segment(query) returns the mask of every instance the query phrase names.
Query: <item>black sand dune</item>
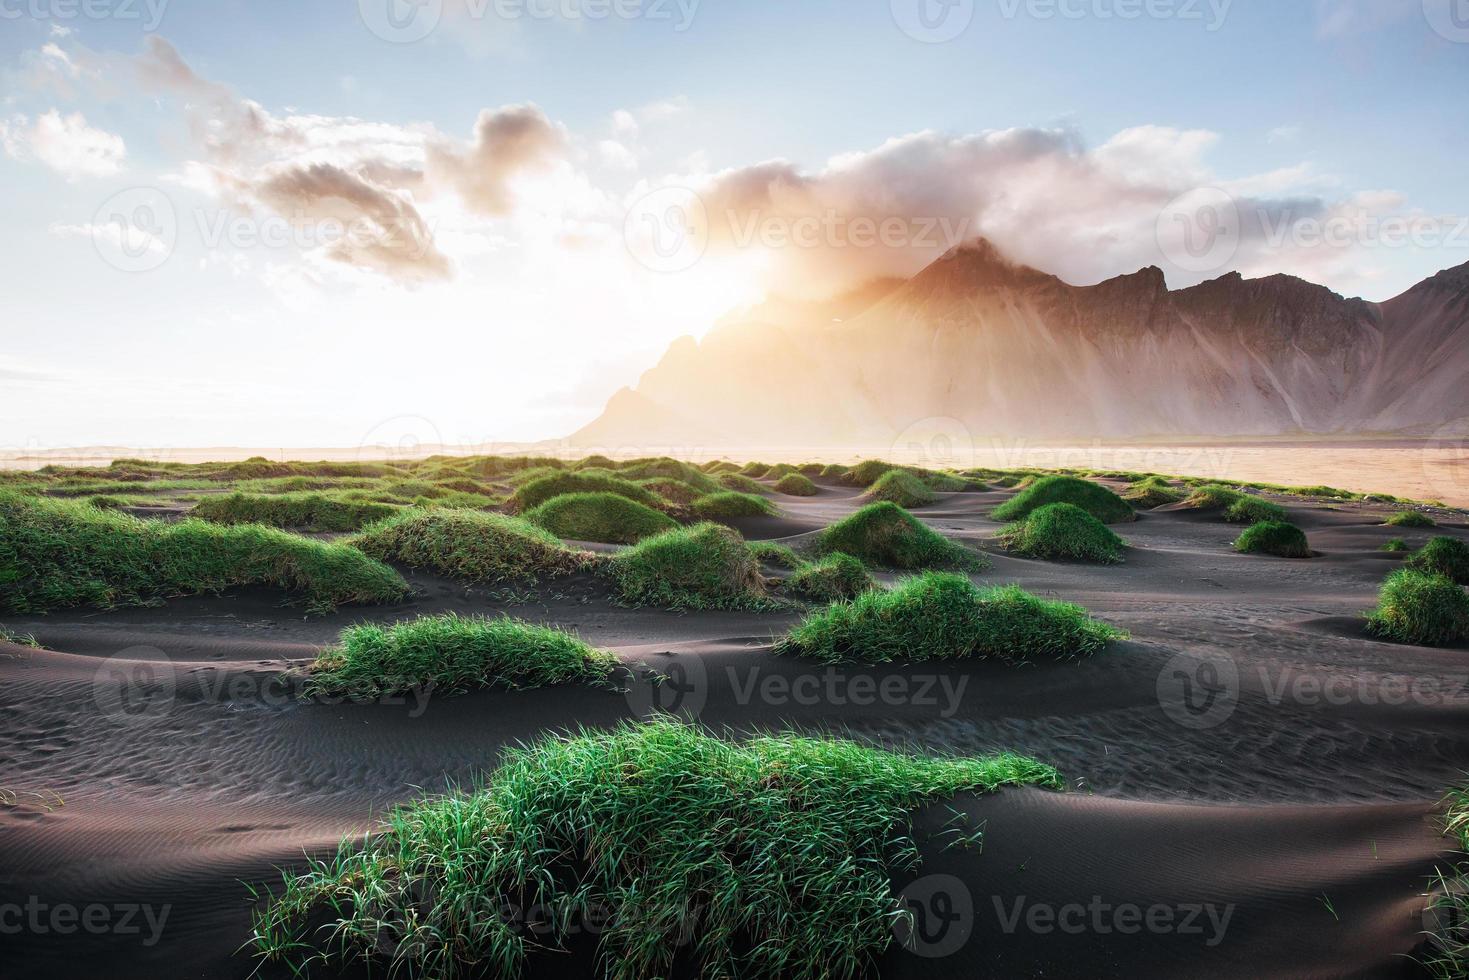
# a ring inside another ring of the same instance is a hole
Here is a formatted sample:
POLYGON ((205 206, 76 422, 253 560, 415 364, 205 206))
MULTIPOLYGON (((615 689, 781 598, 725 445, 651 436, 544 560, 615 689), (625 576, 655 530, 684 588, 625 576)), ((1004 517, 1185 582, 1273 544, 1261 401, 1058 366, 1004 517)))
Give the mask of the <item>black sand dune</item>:
MULTIPOLYGON (((1359 618, 1397 558, 1375 551, 1389 537, 1469 536, 1462 527, 1425 532, 1383 527, 1384 506, 1284 501, 1321 557, 1297 562, 1231 553, 1240 528, 1191 511, 1162 510, 1116 528, 1131 545, 1125 564, 1110 568, 1014 559, 986 542, 999 526, 986 515, 1007 493, 944 494, 919 516, 950 535, 990 551, 995 567, 975 577, 1078 602, 1134 635, 1093 661, 1022 668, 979 663, 831 669, 770 655, 770 640, 794 621, 794 614, 682 613, 617 607, 589 581, 564 582, 525 604, 414 574, 421 596, 398 607, 349 609, 310 619, 268 590, 246 590, 109 613, 82 610, 3 623, 48 648, 0 647, 0 899, 46 925, 3 936, 3 977, 238 978, 250 975, 248 882, 261 882, 371 825, 385 807, 488 770, 504 747, 548 730, 605 726, 667 709, 734 733, 787 726, 939 751, 1017 750, 1058 766, 1069 792, 1012 791, 933 806, 917 820, 925 864, 895 884, 932 919, 912 950, 895 948, 880 962, 882 976, 999 977, 1414 977, 1428 879, 1447 848, 1434 823, 1434 802, 1469 769, 1469 652, 1383 644, 1362 632, 1359 618), (404 698, 397 704, 305 703, 279 673, 332 640, 344 624, 447 611, 501 612, 567 627, 616 652, 630 671, 626 692, 565 689, 404 698), (943 831, 957 809, 986 829, 983 850, 946 847, 943 831), (58 906, 100 909, 91 930, 48 919, 58 906)), ((766 529, 796 541, 860 505, 858 492, 826 485, 818 498, 784 500, 766 529)), ((536 966, 548 976, 588 974, 588 958, 558 956, 536 966)))

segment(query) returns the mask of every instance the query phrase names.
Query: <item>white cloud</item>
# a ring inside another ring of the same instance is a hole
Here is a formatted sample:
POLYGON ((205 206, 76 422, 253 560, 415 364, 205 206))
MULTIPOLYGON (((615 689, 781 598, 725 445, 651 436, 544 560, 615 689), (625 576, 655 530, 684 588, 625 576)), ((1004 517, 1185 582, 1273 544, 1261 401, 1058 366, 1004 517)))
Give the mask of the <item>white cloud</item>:
POLYGON ((0 122, 0 142, 9 156, 21 160, 34 159, 71 180, 87 177, 108 176, 119 171, 126 157, 126 146, 121 137, 89 125, 79 111, 64 116, 57 110, 53 109, 32 120, 23 115, 14 116, 9 122, 0 122))

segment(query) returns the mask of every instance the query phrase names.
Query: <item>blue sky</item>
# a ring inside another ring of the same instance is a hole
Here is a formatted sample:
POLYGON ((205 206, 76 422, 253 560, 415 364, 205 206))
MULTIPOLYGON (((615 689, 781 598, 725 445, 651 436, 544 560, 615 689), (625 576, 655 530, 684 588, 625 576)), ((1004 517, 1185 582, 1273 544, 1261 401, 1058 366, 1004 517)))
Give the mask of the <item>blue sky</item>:
POLYGON ((1469 40, 1448 15, 1469 0, 955 0, 941 29, 964 26, 951 40, 927 44, 902 30, 921 0, 825 0, 814 2, 620 0, 634 16, 587 20, 588 0, 539 0, 556 17, 506 19, 491 0, 425 0, 437 26, 416 43, 386 42, 369 27, 389 0, 300 4, 172 1, 154 26, 145 0, 95 0, 91 18, 67 0, 0 0, 0 170, 8 219, 0 229, 9 310, 0 340, 0 449, 89 444, 351 446, 382 425, 426 428, 455 443, 552 438, 574 429, 681 334, 702 334, 723 310, 798 286, 839 288, 870 273, 912 271, 937 254, 929 241, 865 251, 742 243, 715 229, 692 268, 649 268, 625 234, 624 218, 660 186, 691 188, 715 218, 738 209, 787 224, 809 214, 952 218, 1024 259, 1074 281, 1096 281, 1156 261, 1176 287, 1236 269, 1250 275, 1289 271, 1353 294, 1384 300, 1438 269, 1469 260, 1469 233, 1459 228, 1469 139, 1463 111, 1469 40), (1220 188, 1244 215, 1240 246, 1205 267, 1181 265, 1153 230, 1168 203, 1198 188, 1220 188), (119 269, 103 216, 119 194, 133 216, 139 190, 165 199, 178 227, 168 243, 140 239, 145 269, 119 269), (320 241, 323 220, 407 227, 413 249, 377 240, 348 250, 320 241), (1383 244, 1378 221, 1414 219, 1417 243, 1383 244), (297 232, 288 243, 262 246, 251 237, 277 221, 297 232), (1349 231, 1323 246, 1311 220, 1349 231))

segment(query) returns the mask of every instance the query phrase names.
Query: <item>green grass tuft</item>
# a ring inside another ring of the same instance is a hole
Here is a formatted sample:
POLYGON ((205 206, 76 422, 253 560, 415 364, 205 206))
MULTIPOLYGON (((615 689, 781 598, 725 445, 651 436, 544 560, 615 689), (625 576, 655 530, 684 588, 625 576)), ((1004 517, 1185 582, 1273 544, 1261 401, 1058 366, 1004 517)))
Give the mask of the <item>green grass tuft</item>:
POLYGON ((1444 536, 1432 539, 1408 560, 1408 566, 1418 571, 1445 576, 1460 585, 1469 585, 1469 545, 1458 539, 1444 536))
POLYGON ((1400 553, 1410 551, 1410 545, 1404 539, 1398 538, 1393 538, 1384 543, 1379 549, 1383 552, 1400 553))
POLYGON ((762 494, 768 492, 767 488, 756 480, 738 473, 728 472, 717 475, 717 483, 725 489, 736 492, 752 494, 762 494))
POLYGON ((851 555, 871 565, 908 570, 944 568, 980 570, 989 564, 982 555, 944 537, 895 504, 888 502, 870 504, 822 531, 817 540, 817 550, 823 554, 839 552, 851 555))
POLYGON ((1233 544, 1235 551, 1246 554, 1261 554, 1290 559, 1303 559, 1313 557, 1305 534, 1300 528, 1288 522, 1260 521, 1246 529, 1233 544))
POLYGON ((1388 517, 1384 523, 1388 526, 1410 528, 1431 528, 1436 526, 1435 520, 1429 515, 1415 511, 1399 511, 1388 517))
POLYGON ((849 555, 834 553, 817 562, 802 566, 784 581, 784 587, 791 593, 812 602, 824 603, 853 598, 875 587, 876 583, 861 561, 849 555))
POLYGON ((866 492, 865 496, 875 501, 887 501, 905 508, 912 508, 930 505, 937 499, 934 492, 921 478, 903 470, 893 469, 885 473, 874 482, 866 492))
POLYGON ((739 470, 742 475, 756 479, 764 477, 769 471, 771 467, 767 464, 759 462, 749 462, 739 470))
POLYGON ((879 663, 982 658, 1019 662, 1089 656, 1127 634, 1093 619, 1081 607, 1040 599, 1013 585, 979 590, 965 576, 953 573, 929 573, 906 580, 890 591, 872 591, 811 614, 776 644, 776 652, 831 663, 879 663))
POLYGON ((792 549, 788 546, 769 541, 749 542, 748 547, 754 557, 760 562, 791 570, 800 568, 807 563, 792 549))
POLYGON ((1011 525, 1002 531, 999 539, 1006 548, 1021 556, 1040 559, 1059 559, 1114 564, 1122 561, 1126 543, 1099 520, 1078 506, 1067 503, 1047 504, 1035 510, 1023 521, 1011 525))
POLYGON ((191 515, 217 524, 235 524, 256 523, 282 528, 316 532, 350 532, 391 515, 399 509, 391 504, 351 500, 321 492, 253 495, 241 493, 204 497, 198 501, 191 515))
POLYGON ((1380 592, 1378 607, 1368 615, 1368 628, 1373 634, 1402 643, 1431 646, 1455 645, 1469 640, 1469 596, 1463 588, 1445 576, 1426 573, 1404 567, 1392 573, 1385 581, 1380 592))
POLYGON ((533 582, 541 578, 569 574, 586 566, 589 556, 566 547, 554 534, 523 519, 493 513, 448 509, 407 511, 365 529, 350 542, 372 557, 433 571, 454 578, 483 583, 533 582))
POLYGON ((746 517, 769 516, 777 513, 776 507, 766 498, 750 494, 731 491, 724 491, 699 498, 692 504, 692 511, 697 517, 707 520, 723 520, 746 517))
POLYGON ((1023 520, 1040 507, 1054 503, 1069 503, 1081 508, 1106 525, 1134 520, 1136 515, 1131 506, 1116 494, 1100 485, 1072 477, 1048 476, 1036 480, 994 511, 992 516, 997 520, 1006 521, 1023 520))
POLYGON ((838 479, 844 476, 848 471, 848 467, 841 464, 832 463, 822 467, 818 475, 824 479, 838 479))
POLYGON ((275 586, 303 596, 314 610, 345 604, 396 602, 406 595, 409 587, 395 571, 348 546, 315 541, 260 525, 224 526, 193 519, 172 523, 142 519, 94 508, 82 502, 42 499, 0 491, 0 609, 27 614, 80 605, 110 607, 252 584, 275 586))
POLYGON ((524 515, 526 520, 560 538, 581 541, 622 544, 631 544, 648 537, 678 527, 677 522, 663 513, 614 493, 575 493, 552 498, 524 515))
POLYGON ((1184 502, 1186 506, 1196 509, 1222 509, 1224 521, 1232 523, 1254 523, 1268 522, 1285 523, 1289 521, 1288 511, 1279 505, 1256 496, 1217 484, 1208 484, 1196 488, 1184 502))
POLYGON ((775 485, 775 490, 785 495, 801 497, 810 497, 818 494, 818 489, 811 479, 801 473, 791 473, 782 477, 775 485))
POLYGON ((760 608, 769 604, 758 561, 736 531, 718 524, 708 523, 682 528, 649 538, 612 557, 606 568, 621 598, 628 603, 673 608, 760 608))
POLYGON ((1160 477, 1149 477, 1132 484, 1122 496, 1127 501, 1137 507, 1144 509, 1153 509, 1182 501, 1185 495, 1160 477))
POLYGON ((558 496, 575 493, 613 493, 649 507, 657 507, 665 501, 655 492, 631 480, 592 471, 560 472, 538 477, 520 486, 510 498, 511 505, 521 512, 526 512, 558 496))
POLYGON ((428 687, 455 693, 481 687, 530 688, 572 683, 606 685, 617 661, 611 654, 594 649, 576 637, 557 629, 502 618, 462 617, 450 613, 390 625, 364 624, 343 629, 338 645, 322 651, 312 666, 308 694, 388 695, 428 687))
POLYGON ((922 758, 831 739, 771 734, 735 744, 675 721, 661 720, 606 731, 547 737, 507 752, 482 787, 410 803, 392 812, 373 837, 345 840, 334 857, 312 861, 303 875, 289 875, 254 917, 256 953, 299 974, 317 962, 335 973, 366 961, 394 977, 522 976, 534 949, 567 950, 577 936, 596 935, 597 955, 607 980, 675 976, 675 958, 693 976, 849 980, 873 974, 876 958, 894 943, 894 923, 913 923, 892 882, 920 860, 911 824, 915 811, 950 796, 1024 785, 1062 789, 1061 776, 1051 766, 1010 754, 978 758, 922 758), (543 908, 549 927, 535 932, 499 913, 510 906, 543 908))
POLYGON ((894 465, 880 460, 865 460, 844 471, 842 475, 842 481, 851 485, 864 488, 869 487, 875 483, 886 473, 896 468, 894 465))

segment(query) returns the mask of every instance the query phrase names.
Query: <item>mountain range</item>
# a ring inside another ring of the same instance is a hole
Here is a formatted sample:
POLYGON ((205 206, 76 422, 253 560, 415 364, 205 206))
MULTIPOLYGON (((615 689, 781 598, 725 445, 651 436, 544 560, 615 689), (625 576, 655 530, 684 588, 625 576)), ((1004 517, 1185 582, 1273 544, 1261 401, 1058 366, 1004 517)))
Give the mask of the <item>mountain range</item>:
POLYGON ((1469 264, 1448 270, 1383 303, 1352 299, 1290 275, 1247 280, 1236 272, 1186 289, 1170 290, 1156 266, 1086 287, 1008 260, 992 243, 979 239, 958 246, 908 280, 878 280, 825 302, 805 303, 777 298, 721 321, 702 341, 681 337, 635 387, 618 391, 598 418, 569 438, 580 446, 876 446, 927 420, 960 426, 974 436, 1058 440, 1429 435, 1447 422, 1469 417, 1469 264))

